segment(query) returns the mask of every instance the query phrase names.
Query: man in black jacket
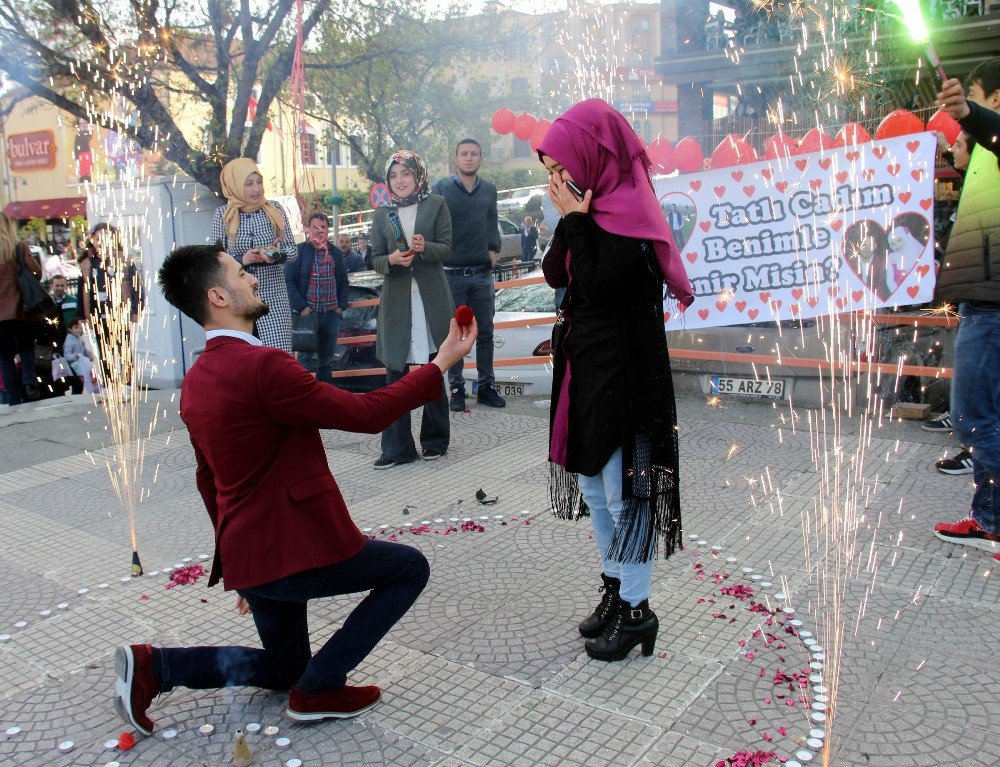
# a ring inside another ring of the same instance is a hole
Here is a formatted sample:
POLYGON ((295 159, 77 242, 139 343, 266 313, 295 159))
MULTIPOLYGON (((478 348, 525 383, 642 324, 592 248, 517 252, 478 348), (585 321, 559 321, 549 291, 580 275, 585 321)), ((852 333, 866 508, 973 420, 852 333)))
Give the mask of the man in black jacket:
MULTIPOLYGON (((478 403, 492 407, 505 407, 505 400, 494 390, 493 345, 493 323, 495 307, 495 295, 492 271, 499 259, 500 243, 497 206, 497 191, 494 185, 478 177, 483 153, 478 142, 470 138, 459 142, 456 151, 456 174, 435 184, 433 191, 446 199, 452 222, 452 249, 450 257, 443 264, 456 307, 466 305, 473 310, 479 332, 476 345, 476 357, 478 372, 478 403)), ((451 391, 450 409, 458 413, 465 409, 465 389, 462 371, 464 362, 459 360, 449 373, 449 387, 451 391)))
POLYGON ((972 452, 975 489, 968 518, 954 523, 938 523, 934 533, 940 539, 993 552, 995 559, 1000 560, 1000 363, 1000 145, 1000 57, 978 64, 967 79, 968 97, 959 80, 945 80, 938 96, 941 108, 955 118, 977 142, 970 159, 955 220, 938 277, 936 300, 958 305, 960 322, 956 340, 951 402, 952 419, 956 436, 972 452))
POLYGON ((285 265, 285 277, 291 311, 300 318, 314 314, 317 321, 317 353, 299 353, 299 358, 306 370, 316 374, 317 380, 333 384, 332 369, 342 312, 347 308, 349 297, 348 275, 344 260, 329 242, 329 220, 323 212, 314 212, 309 219, 306 240, 298 246, 299 257, 285 265))

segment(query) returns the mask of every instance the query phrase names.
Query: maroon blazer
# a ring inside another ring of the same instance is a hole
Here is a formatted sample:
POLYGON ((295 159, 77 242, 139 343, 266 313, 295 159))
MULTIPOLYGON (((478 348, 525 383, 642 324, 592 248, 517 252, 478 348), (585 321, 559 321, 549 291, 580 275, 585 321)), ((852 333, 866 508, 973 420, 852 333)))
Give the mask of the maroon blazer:
POLYGON ((223 578, 226 590, 254 587, 309 569, 333 564, 358 554, 365 540, 351 518, 327 462, 319 431, 320 427, 372 434, 380 432, 409 410, 443 395, 442 372, 433 364, 425 365, 389 387, 366 394, 351 394, 317 380, 283 350, 256 346, 234 337, 220 337, 210 340, 182 383, 181 416, 188 429, 197 460, 197 484, 215 529, 216 551, 208 586, 223 578))

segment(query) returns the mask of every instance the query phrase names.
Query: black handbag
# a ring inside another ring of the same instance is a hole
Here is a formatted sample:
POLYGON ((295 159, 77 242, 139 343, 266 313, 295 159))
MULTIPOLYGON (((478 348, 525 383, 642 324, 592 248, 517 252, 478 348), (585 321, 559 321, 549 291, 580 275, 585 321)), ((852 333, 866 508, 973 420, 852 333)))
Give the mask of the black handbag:
POLYGON ((312 353, 318 352, 318 317, 314 311, 305 316, 293 314, 292 320, 292 348, 293 352, 312 353))
POLYGON ((16 277, 22 297, 24 313, 28 318, 38 320, 58 316, 59 310, 58 306, 31 271, 26 268, 23 253, 24 243, 19 243, 16 249, 18 266, 16 273, 16 277))

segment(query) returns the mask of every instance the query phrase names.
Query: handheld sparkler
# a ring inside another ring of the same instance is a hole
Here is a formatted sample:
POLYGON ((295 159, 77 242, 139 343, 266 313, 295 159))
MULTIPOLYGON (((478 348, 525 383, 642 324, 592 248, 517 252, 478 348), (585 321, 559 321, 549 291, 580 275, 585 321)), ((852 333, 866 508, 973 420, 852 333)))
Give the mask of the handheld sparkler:
POLYGON ((939 58, 930 39, 930 33, 924 20, 918 0, 894 0, 902 13, 902 20, 914 41, 924 45, 924 50, 930 63, 934 68, 942 83, 947 79, 939 58))

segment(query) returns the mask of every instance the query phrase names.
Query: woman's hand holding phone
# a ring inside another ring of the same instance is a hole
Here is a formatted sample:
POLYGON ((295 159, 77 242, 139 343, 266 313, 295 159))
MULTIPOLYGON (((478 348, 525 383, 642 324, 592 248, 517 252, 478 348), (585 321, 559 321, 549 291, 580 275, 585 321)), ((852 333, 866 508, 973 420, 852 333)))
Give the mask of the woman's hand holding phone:
POLYGON ((560 174, 554 173, 549 176, 549 192, 550 198, 555 206, 559 210, 561 217, 575 212, 588 213, 592 195, 591 189, 582 194, 578 186, 571 182, 566 182, 560 174))

